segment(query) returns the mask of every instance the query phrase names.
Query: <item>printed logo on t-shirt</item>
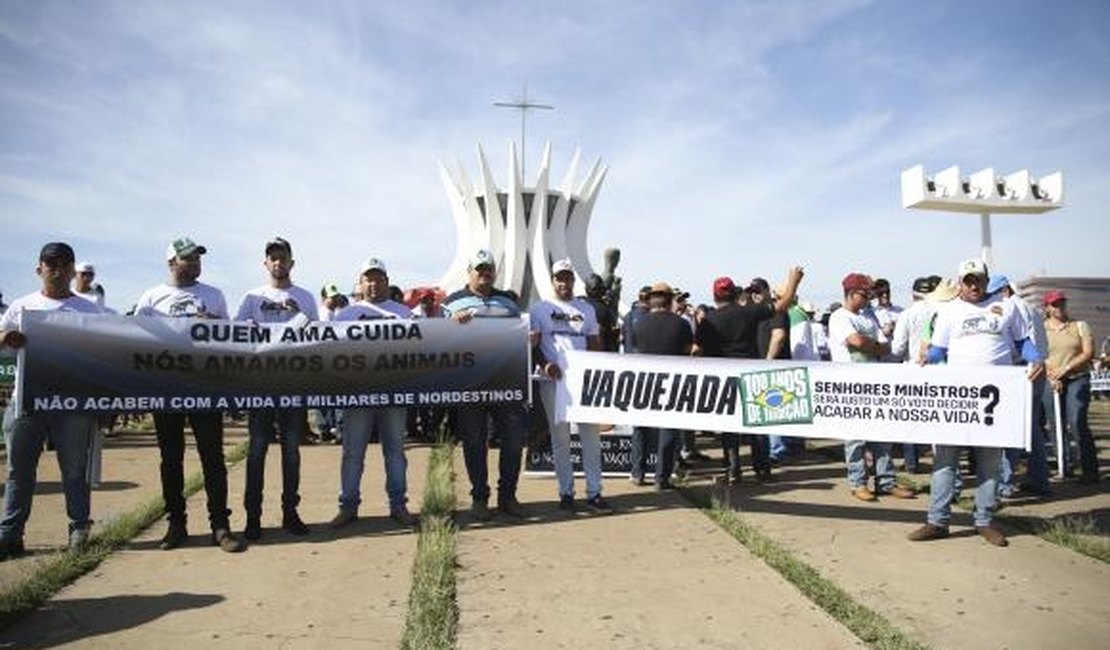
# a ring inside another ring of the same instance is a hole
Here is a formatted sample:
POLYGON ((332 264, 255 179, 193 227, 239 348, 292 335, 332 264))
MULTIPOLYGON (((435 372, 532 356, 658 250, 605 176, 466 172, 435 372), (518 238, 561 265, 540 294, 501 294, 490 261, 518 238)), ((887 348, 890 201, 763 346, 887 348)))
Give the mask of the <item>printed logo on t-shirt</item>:
POLYGON ((294 298, 290 297, 280 302, 270 300, 264 298, 258 308, 263 312, 300 312, 300 306, 294 298))
POLYGON ((962 335, 973 335, 977 334, 998 335, 1001 333, 1001 320, 998 316, 993 314, 989 315, 977 314, 968 317, 963 320, 961 324, 960 331, 962 335))
POLYGON ((174 317, 193 317, 207 314, 203 301, 196 297, 190 294, 182 294, 174 297, 168 309, 169 316, 174 317))

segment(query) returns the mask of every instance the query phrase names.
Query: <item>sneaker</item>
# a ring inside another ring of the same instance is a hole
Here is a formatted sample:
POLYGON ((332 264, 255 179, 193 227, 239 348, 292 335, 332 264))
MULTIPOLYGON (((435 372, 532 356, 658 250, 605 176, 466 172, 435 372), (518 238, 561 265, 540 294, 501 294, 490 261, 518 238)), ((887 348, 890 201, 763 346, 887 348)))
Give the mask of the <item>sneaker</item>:
POLYGON ((675 486, 669 481, 663 481, 654 483, 654 491, 663 491, 674 490, 675 486))
POLYGON ((860 501, 869 502, 877 501, 877 496, 866 486, 853 487, 851 494, 860 501))
POLYGON ((507 496, 498 499, 498 507, 501 512, 508 516, 515 518, 526 518, 529 514, 514 496, 507 496))
POLYGON ((250 541, 256 541, 260 539, 262 535, 262 532, 260 522, 260 518, 256 517, 248 517, 246 526, 243 533, 244 538, 250 541))
POLYGON ((404 504, 398 507, 391 509, 389 517, 396 523, 404 527, 414 527, 417 523, 417 519, 413 514, 412 515, 404 504))
POLYGON ((928 541, 946 538, 949 536, 949 528, 930 524, 926 524, 910 533, 907 537, 910 541, 928 541))
POLYGON ((357 519, 357 513, 353 510, 344 508, 340 508, 328 524, 329 528, 335 529, 340 528, 349 524, 357 519))
POLYGON ((901 499, 911 499, 916 497, 916 492, 909 488, 900 485, 896 485, 888 489, 883 491, 882 494, 888 496, 901 499))
POLYGON ((309 534, 310 530, 308 526, 303 522, 295 510, 291 510, 283 513, 282 525, 283 529, 295 536, 304 536, 309 534))
POLYGON ((475 520, 484 522, 488 521, 492 518, 492 514, 489 509, 487 500, 483 499, 475 499, 472 504, 471 512, 475 520))
POLYGON ((613 514, 614 511, 611 505, 599 494, 587 499, 586 504, 587 509, 594 514, 604 515, 613 514))
POLYGON ((160 550, 171 550, 183 545, 187 541, 188 537, 185 522, 176 522, 170 521, 167 530, 159 545, 160 550))
POLYGON ((559 504, 558 506, 559 510, 569 513, 575 513, 576 507, 573 496, 569 495, 561 495, 559 504))
POLYGON ((69 533, 68 548, 69 552, 79 552, 85 549, 89 542, 90 532, 88 528, 75 528, 69 533))
POLYGON ((22 557, 25 553, 24 543, 22 539, 9 539, 5 538, 0 540, 0 561, 22 557))
POLYGON ((640 475, 631 475, 629 479, 632 485, 639 486, 643 486, 647 484, 644 477, 640 475))
POLYGON ((220 547, 221 550, 231 553, 237 553, 243 551, 246 547, 244 543, 238 538, 227 528, 220 528, 213 531, 212 538, 213 544, 220 547))
POLYGON ((979 536, 983 538, 990 544, 999 547, 1003 547, 1008 546, 1008 541, 1005 535, 1000 530, 990 525, 985 526, 976 526, 976 530, 979 536))

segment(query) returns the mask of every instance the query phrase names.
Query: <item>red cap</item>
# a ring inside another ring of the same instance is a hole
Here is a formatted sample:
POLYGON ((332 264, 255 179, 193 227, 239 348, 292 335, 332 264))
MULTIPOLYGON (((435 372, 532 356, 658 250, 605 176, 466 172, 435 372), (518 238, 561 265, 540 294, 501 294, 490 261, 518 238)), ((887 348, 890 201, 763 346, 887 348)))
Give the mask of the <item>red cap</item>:
POLYGON ((1061 291, 1055 290, 1050 290, 1045 293, 1043 297, 1043 304, 1047 306, 1060 301, 1066 301, 1067 299, 1066 295, 1061 291))
POLYGON ((871 278, 865 274, 857 273, 850 273, 842 279, 842 286, 845 291, 870 291, 874 284, 871 278))
POLYGON ((732 279, 726 276, 716 278, 713 283, 713 295, 715 300, 724 300, 731 299, 735 294, 736 288, 732 279))

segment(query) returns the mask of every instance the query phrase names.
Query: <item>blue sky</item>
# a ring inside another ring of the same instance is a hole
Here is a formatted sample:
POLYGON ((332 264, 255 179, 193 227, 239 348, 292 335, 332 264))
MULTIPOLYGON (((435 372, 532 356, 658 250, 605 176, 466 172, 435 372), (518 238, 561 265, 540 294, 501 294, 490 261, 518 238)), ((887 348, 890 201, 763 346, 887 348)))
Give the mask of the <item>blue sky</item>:
POLYGON ((914 276, 952 273, 959 260, 979 254, 979 221, 973 216, 904 210, 899 195, 900 170, 922 162, 930 172, 949 166, 1066 173, 1066 208, 1040 217, 994 217, 994 267, 1008 275, 1107 276, 1105 216, 1110 194, 1110 3, 789 1, 757 2, 228 2, 6 2, 0 5, 0 282, 6 301, 38 287, 33 268, 40 244, 61 238, 96 265, 111 306, 124 310, 149 286, 165 280, 163 252, 169 240, 184 233, 209 247, 203 279, 224 289, 233 306, 244 290, 263 282, 262 244, 276 234, 291 240, 297 262, 294 279, 311 289, 352 278, 360 261, 374 254, 389 263, 392 281, 406 286, 436 281, 456 253, 454 225, 435 162, 460 160, 472 178, 477 175, 476 143, 484 146, 499 182, 506 186, 508 142, 519 137, 519 116, 490 103, 517 97, 526 83, 532 96, 557 107, 530 118, 527 168, 535 170, 542 143, 552 142, 554 179, 562 179, 575 149, 610 166, 594 212, 588 245, 597 267, 604 247, 620 247, 626 288, 665 278, 707 301, 714 276, 781 278, 795 262, 808 269, 801 294, 823 304, 837 297, 841 276, 857 270, 889 278, 904 303, 914 276))

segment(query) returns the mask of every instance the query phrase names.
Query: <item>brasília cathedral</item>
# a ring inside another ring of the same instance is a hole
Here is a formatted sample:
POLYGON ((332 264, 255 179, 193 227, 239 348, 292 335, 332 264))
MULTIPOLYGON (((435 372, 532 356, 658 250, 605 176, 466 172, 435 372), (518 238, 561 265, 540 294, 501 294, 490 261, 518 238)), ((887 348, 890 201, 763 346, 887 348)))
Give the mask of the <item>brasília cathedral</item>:
MULTIPOLYGON (((479 249, 488 249, 496 259, 498 276, 495 286, 518 293, 522 305, 526 306, 539 299, 550 299, 555 296, 549 279, 552 261, 569 257, 574 266, 579 288, 595 270, 588 257, 587 234, 593 208, 608 169, 597 159, 581 181, 577 181, 580 152, 575 153, 560 186, 551 179, 551 144, 545 145, 534 183, 527 184, 514 142, 509 144, 508 184, 503 188, 497 185, 482 146, 478 144, 479 178, 477 183, 471 181, 460 163, 452 172, 441 162, 439 166, 441 179, 448 196, 457 231, 456 256, 438 285, 445 288, 462 287, 468 281, 468 260, 479 249)), ((611 280, 616 261, 615 251, 607 251, 607 269, 601 275, 611 280)))

